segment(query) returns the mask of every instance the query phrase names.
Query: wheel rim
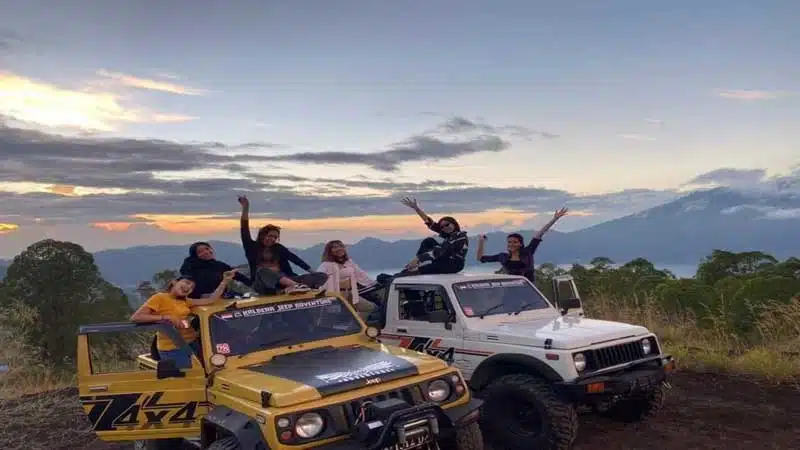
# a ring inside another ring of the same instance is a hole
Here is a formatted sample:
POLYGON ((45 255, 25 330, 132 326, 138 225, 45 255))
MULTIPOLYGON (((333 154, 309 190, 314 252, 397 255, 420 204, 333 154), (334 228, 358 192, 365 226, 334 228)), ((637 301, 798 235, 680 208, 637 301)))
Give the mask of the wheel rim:
POLYGON ((491 417, 495 427, 494 434, 509 432, 517 439, 532 439, 541 435, 544 428, 545 418, 539 404, 522 397, 508 394, 508 395, 497 396, 485 406, 486 416, 491 417))

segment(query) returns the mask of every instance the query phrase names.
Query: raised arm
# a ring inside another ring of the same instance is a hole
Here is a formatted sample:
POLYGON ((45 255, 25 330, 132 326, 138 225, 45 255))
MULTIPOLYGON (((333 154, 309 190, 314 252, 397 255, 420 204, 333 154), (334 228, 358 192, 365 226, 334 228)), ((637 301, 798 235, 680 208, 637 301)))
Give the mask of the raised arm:
POLYGON ((239 196, 238 201, 241 206, 240 229, 241 239, 243 246, 247 249, 251 248, 255 243, 255 242, 252 238, 249 225, 249 210, 250 206, 249 199, 245 196, 239 196))
POLYGON ((233 279, 236 273, 236 269, 229 271, 225 272, 222 280, 216 289, 209 297, 200 299, 187 299, 191 307, 192 306, 199 306, 208 305, 213 303, 220 299, 224 293, 227 287, 229 282, 233 279))
POLYGON ((428 228, 437 233, 441 231, 438 226, 438 224, 419 207, 418 203, 415 198, 408 197, 404 197, 401 201, 404 205, 414 210, 424 222, 428 228))
MULTIPOLYGON (((550 230, 550 229, 557 221, 568 213, 568 208, 561 208, 554 213, 553 218, 538 231, 534 236, 529 246, 533 246, 535 240, 541 240, 544 234, 550 230)), ((538 246, 538 243, 535 244, 538 246)))
POLYGON ((484 248, 485 244, 486 236, 485 234, 482 234, 478 236, 478 245, 477 250, 476 257, 479 262, 483 262, 482 259, 484 255, 484 248))

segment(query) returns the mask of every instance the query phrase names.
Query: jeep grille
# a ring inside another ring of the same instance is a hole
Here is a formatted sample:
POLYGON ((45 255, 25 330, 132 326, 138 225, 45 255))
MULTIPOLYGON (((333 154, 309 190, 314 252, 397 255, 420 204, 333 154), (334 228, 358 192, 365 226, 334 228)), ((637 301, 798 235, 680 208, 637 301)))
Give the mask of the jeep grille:
MULTIPOLYGON (((592 370, 598 370, 623 364, 641 359, 645 357, 641 347, 641 340, 597 349, 588 352, 589 365, 592 370)), ((652 349, 650 355, 654 355, 659 353, 658 347, 654 339, 650 338, 652 349)))
POLYGON ((396 398, 404 401, 413 406, 420 404, 425 402, 421 385, 412 385, 389 391, 383 392, 373 396, 361 398, 347 403, 343 405, 344 411, 349 425, 354 426, 362 405, 368 402, 382 401, 392 398, 396 398))

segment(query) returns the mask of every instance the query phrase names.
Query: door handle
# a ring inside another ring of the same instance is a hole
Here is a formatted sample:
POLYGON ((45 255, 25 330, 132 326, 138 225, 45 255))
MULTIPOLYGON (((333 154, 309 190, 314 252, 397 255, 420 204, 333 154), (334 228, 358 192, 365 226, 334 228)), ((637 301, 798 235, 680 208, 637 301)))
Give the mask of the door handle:
POLYGON ((96 386, 89 386, 88 390, 90 391, 88 392, 107 392, 108 390, 108 386, 106 385, 98 385, 96 386))
POLYGON ((407 329, 405 328, 397 328, 396 331, 400 333, 407 333, 407 329))

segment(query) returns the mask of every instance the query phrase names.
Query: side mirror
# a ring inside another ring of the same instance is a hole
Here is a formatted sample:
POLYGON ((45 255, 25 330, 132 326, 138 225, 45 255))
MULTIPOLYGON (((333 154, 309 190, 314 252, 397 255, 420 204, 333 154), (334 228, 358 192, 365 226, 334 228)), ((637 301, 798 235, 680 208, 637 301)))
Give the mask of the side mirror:
POLYGON ((576 297, 570 297, 559 302, 559 306, 563 315, 567 314, 568 311, 574 309, 582 309, 582 304, 581 299, 576 297))
POLYGON ((168 360, 158 360, 156 372, 157 379, 172 378, 181 378, 185 377, 185 373, 180 370, 177 366, 176 362, 173 360, 166 359, 168 360))
POLYGON ((428 322, 433 323, 441 323, 445 324, 445 329, 451 329, 453 321, 449 312, 445 310, 437 310, 428 314, 428 322))

